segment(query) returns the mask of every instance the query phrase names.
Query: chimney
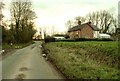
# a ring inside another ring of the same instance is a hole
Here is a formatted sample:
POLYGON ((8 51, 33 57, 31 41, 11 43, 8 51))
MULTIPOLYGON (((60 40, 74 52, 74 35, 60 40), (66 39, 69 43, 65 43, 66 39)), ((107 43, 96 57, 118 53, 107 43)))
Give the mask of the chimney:
POLYGON ((89 20, 88 24, 91 25, 91 22, 89 20))
POLYGON ((78 21, 78 25, 81 25, 81 21, 79 19, 78 21))

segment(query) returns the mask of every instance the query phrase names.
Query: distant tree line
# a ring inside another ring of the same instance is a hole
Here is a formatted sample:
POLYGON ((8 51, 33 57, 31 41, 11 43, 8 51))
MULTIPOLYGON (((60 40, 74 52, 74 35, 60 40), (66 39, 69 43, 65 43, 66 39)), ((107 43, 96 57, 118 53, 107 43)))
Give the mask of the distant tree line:
POLYGON ((114 15, 109 12, 105 10, 100 10, 102 11, 97 11, 87 14, 86 17, 78 16, 74 19, 77 21, 75 23, 74 20, 69 20, 66 22, 66 26, 68 30, 72 27, 76 25, 78 21, 81 21, 81 23, 89 22, 89 21, 93 24, 100 29, 100 33, 107 33, 111 34, 115 33, 115 31, 117 27, 117 16, 115 19, 114 15))
POLYGON ((9 42, 7 43, 11 42, 22 43, 26 43, 31 41, 33 36, 36 32, 36 30, 34 28, 34 23, 33 21, 36 17, 36 15, 32 8, 32 5, 30 1, 28 0, 21 1, 19 0, 16 2, 11 2, 10 12, 11 14, 11 18, 10 22, 9 20, 10 24, 6 26, 7 23, 3 22, 2 27, 2 41, 5 42, 9 42))

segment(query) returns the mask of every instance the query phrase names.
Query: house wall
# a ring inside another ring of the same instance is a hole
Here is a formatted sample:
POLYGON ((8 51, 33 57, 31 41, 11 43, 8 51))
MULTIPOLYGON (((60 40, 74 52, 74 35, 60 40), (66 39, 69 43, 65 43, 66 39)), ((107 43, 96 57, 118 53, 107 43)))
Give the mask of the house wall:
POLYGON ((79 39, 81 36, 81 30, 78 30, 79 35, 78 36, 79 39))
POLYGON ((79 31, 71 31, 73 32, 69 32, 69 35, 70 39, 77 38, 79 37, 79 31))
POLYGON ((93 31, 93 38, 99 38, 99 31, 93 31))
POLYGON ((69 32, 69 35, 70 39, 74 38, 74 32, 72 31, 73 32, 69 32))
POLYGON ((88 25, 85 26, 85 27, 80 30, 76 30, 76 31, 69 32, 70 39, 79 38, 94 38, 93 34, 94 36, 93 32, 94 33, 92 28, 88 25))
POLYGON ((68 32, 68 34, 71 40, 72 32, 68 32))
POLYGON ((79 31, 77 30, 78 31, 74 31, 74 38, 78 38, 79 36, 79 31))
POLYGON ((81 31, 81 38, 93 38, 93 30, 90 26, 86 25, 81 31))

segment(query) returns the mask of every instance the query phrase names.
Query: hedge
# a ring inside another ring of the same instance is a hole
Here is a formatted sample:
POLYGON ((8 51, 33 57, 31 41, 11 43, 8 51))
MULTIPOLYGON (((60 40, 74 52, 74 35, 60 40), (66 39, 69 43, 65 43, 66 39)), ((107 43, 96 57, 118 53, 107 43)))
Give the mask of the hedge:
POLYGON ((44 39, 45 43, 51 42, 55 42, 55 38, 51 37, 47 37, 44 39))
POLYGON ((56 40, 56 42, 61 42, 59 41, 67 42, 71 42, 84 41, 114 41, 112 39, 106 38, 97 38, 93 39, 83 38, 78 38, 74 39, 68 39, 60 40, 56 40))
POLYGON ((47 37, 44 39, 45 43, 52 42, 71 42, 84 41, 114 41, 112 39, 108 38, 97 38, 93 39, 83 38, 69 39, 56 39, 52 37, 47 37))

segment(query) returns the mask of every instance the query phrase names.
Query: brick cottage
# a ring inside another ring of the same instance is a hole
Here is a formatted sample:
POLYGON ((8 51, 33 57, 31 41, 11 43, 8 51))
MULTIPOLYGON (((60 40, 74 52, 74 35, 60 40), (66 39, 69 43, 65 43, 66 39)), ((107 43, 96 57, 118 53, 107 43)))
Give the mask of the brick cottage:
POLYGON ((78 25, 71 28, 71 30, 70 28, 68 32, 69 34, 70 39, 79 38, 88 38, 93 39, 94 38, 98 38, 99 34, 99 29, 94 25, 90 22, 88 22, 83 24, 82 25, 80 21, 78 21, 78 25))

